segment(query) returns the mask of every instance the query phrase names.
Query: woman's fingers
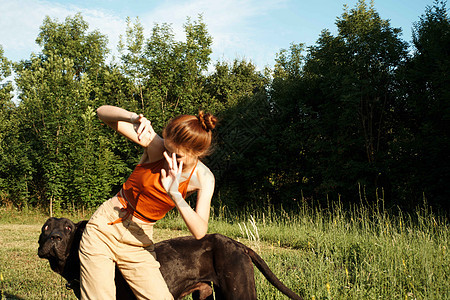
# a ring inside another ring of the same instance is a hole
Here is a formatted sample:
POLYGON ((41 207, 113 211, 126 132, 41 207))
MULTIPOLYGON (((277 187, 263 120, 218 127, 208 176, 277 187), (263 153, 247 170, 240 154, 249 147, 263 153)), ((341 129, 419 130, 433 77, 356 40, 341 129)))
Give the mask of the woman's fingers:
POLYGON ((178 172, 178 166, 176 158, 176 154, 174 153, 172 153, 172 168, 176 175, 178 172))
POLYGON ((132 118, 131 121, 135 126, 134 127, 136 131, 138 138, 139 141, 145 140, 147 137, 149 140, 154 133, 153 127, 152 129, 151 123, 147 118, 142 115, 144 114, 139 114, 132 118))
POLYGON ((146 120, 144 121, 146 122, 142 122, 139 127, 137 131, 139 141, 140 139, 141 141, 144 137, 149 136, 149 138, 152 134, 151 129, 152 129, 150 121, 146 120))
POLYGON ((180 175, 182 173, 183 161, 179 161, 181 162, 178 164, 177 159, 177 155, 174 153, 172 153, 172 170, 173 170, 175 174, 180 175))
POLYGON ((163 154, 167 162, 168 162, 169 168, 170 170, 172 167, 172 161, 170 157, 167 152, 168 151, 164 151, 163 154))
POLYGON ((145 117, 141 117, 139 120, 140 124, 137 131, 138 135, 139 135, 150 125, 150 121, 148 121, 145 117))
POLYGON ((177 158, 177 157, 175 153, 172 153, 172 157, 170 157, 166 150, 165 152, 164 150, 163 154, 167 162, 168 162, 169 172, 171 171, 175 174, 177 174, 177 175, 182 173, 183 164, 182 160, 178 165, 177 158))
POLYGON ((177 163, 176 154, 169 155, 165 150, 163 154, 168 164, 168 172, 163 167, 161 170, 161 181, 164 187, 168 193, 172 191, 173 192, 178 191, 179 181, 181 174, 183 166, 183 162, 177 163))

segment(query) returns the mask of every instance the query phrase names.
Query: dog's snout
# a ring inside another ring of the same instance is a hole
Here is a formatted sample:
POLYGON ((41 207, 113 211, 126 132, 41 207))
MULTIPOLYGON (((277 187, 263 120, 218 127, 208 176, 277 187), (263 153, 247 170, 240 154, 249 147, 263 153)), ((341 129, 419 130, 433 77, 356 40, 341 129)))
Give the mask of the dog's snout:
POLYGON ((53 241, 61 241, 62 239, 62 237, 60 233, 56 232, 55 232, 51 234, 50 239, 53 241))

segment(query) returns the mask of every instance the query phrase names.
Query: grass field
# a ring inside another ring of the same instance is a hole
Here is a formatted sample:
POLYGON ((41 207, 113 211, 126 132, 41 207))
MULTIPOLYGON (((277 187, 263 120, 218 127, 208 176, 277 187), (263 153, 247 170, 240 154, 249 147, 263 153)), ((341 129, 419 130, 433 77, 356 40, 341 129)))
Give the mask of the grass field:
MULTIPOLYGON (((362 205, 344 209, 339 204, 328 210, 302 204, 294 214, 268 206, 263 210, 246 210, 239 213, 230 213, 223 207, 216 209, 210 223, 209 233, 218 232, 236 239, 253 248, 263 257, 274 272, 286 285, 306 299, 450 299, 449 220, 435 216, 428 208, 419 208, 412 214, 392 216, 377 207, 369 208, 362 205)), ((37 258, 37 242, 41 227, 48 216, 40 212, 0 208, 0 289, 4 299, 75 299, 71 291, 65 290, 65 281, 51 271, 47 261, 37 258)), ((155 233, 155 241, 188 234, 181 218, 174 212, 158 223, 155 233)), ((282 299, 286 298, 270 285, 266 279, 255 269, 259 299, 282 299)), ((76 221, 88 219, 90 212, 58 214, 76 221)))

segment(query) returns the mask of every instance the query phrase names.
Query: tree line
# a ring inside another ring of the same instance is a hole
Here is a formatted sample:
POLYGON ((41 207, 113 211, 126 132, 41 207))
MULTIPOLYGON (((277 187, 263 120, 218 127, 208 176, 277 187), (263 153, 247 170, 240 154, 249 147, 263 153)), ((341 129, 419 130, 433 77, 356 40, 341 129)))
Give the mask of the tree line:
POLYGON ((438 209, 448 209, 450 204, 448 184, 450 180, 449 147, 449 73, 450 24, 445 1, 435 1, 413 25, 412 41, 410 45, 401 38, 401 29, 391 27, 389 20, 381 19, 373 4, 360 0, 353 9, 345 8, 343 14, 336 19, 337 35, 323 29, 315 45, 293 44, 277 53, 274 67, 258 70, 250 61, 242 60, 210 62, 212 38, 201 16, 196 19, 188 18, 184 26, 186 41, 176 41, 171 25, 156 24, 148 37, 144 37, 144 29, 139 20, 127 19, 127 26, 119 44, 120 56, 108 64, 107 37, 98 31, 91 31, 80 13, 66 18, 64 22, 45 18, 36 41, 42 51, 19 62, 8 61, 0 44, 0 139, 0 200, 3 205, 26 206, 53 206, 59 208, 76 208, 96 206, 115 193, 126 179, 142 153, 142 149, 110 130, 96 118, 95 109, 104 104, 115 105, 146 115, 159 133, 169 119, 179 114, 196 114, 200 109, 219 115, 220 124, 215 133, 214 152, 205 160, 216 175, 217 185, 214 201, 233 208, 271 204, 295 207, 302 201, 328 201, 340 198, 343 202, 384 200, 387 205, 413 208, 424 200, 438 209), (12 83, 4 80, 14 71, 19 101, 12 101, 12 83))

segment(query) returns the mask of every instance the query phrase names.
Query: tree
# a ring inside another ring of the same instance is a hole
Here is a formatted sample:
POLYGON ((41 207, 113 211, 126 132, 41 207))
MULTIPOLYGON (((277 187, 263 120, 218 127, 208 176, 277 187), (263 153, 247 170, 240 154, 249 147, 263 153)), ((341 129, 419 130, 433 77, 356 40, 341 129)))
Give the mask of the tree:
POLYGON ((256 93, 264 91, 269 82, 265 76, 256 70, 256 67, 250 62, 235 59, 231 64, 224 62, 217 62, 215 65, 215 71, 208 76, 205 84, 205 88, 208 93, 213 99, 212 101, 217 103, 219 111, 236 106, 242 101, 252 96, 256 93))
MULTIPOLYGON (((288 128, 282 140, 288 140, 291 145, 285 145, 284 149, 291 149, 285 154, 297 161, 295 169, 290 172, 288 176, 295 176, 297 180, 291 180, 293 186, 310 191, 313 195, 329 193, 346 194, 350 200, 357 192, 357 182, 370 186, 389 188, 386 164, 389 152, 388 145, 391 138, 389 134, 394 117, 393 113, 395 102, 395 76, 397 68, 406 57, 406 44, 399 37, 401 31, 390 26, 389 21, 381 19, 373 6, 360 0, 354 9, 346 9, 336 22, 338 33, 335 37, 327 29, 322 32, 316 44, 308 49, 307 56, 303 58, 301 45, 292 45, 290 51, 283 50, 279 53, 275 70, 271 98, 281 109, 285 118, 281 123, 288 128)), ((275 177, 281 182, 289 182, 281 170, 275 177)))
POLYGON ((151 37, 144 39, 143 28, 138 18, 133 25, 128 18, 125 42, 122 41, 120 47, 124 73, 135 81, 137 85, 137 96, 140 105, 139 110, 153 120, 157 130, 162 128, 172 116, 184 113, 197 113, 199 107, 204 107, 208 100, 208 96, 203 90, 204 78, 203 73, 207 68, 210 58, 212 40, 208 33, 200 15, 197 21, 192 21, 188 19, 184 27, 186 35, 186 42, 175 41, 174 34, 171 26, 167 24, 157 24, 153 27, 151 37))
POLYGON ((207 158, 207 163, 216 176, 216 191, 227 200, 227 207, 236 207, 240 205, 254 203, 266 195, 261 174, 268 170, 263 160, 267 159, 267 154, 262 152, 268 150, 262 147, 268 139, 266 125, 271 116, 271 112, 266 90, 269 80, 266 75, 259 72, 253 64, 244 60, 235 60, 231 63, 219 62, 215 65, 215 72, 209 75, 206 82, 206 89, 209 94, 220 119, 220 125, 217 129, 213 154, 207 158))
POLYGON ((314 87, 305 74, 304 68, 307 61, 307 50, 304 44, 291 44, 289 50, 283 49, 277 54, 273 80, 270 91, 270 98, 275 104, 277 108, 277 115, 273 118, 274 122, 269 127, 270 135, 276 137, 276 146, 271 155, 275 158, 272 163, 271 173, 268 179, 272 186, 272 195, 274 199, 281 198, 286 199, 283 203, 285 207, 299 204, 296 201, 304 197, 309 198, 319 195, 323 192, 318 187, 321 183, 317 158, 323 150, 319 147, 312 149, 316 144, 321 132, 317 111, 305 99, 314 87))
POLYGON ((137 17, 135 24, 131 24, 131 20, 128 16, 127 21, 126 35, 125 37, 126 41, 124 43, 122 35, 121 36, 118 47, 121 54, 122 69, 126 77, 132 79, 137 90, 133 92, 137 95, 142 109, 145 109, 144 97, 143 93, 145 72, 143 68, 144 64, 144 56, 143 52, 145 39, 144 36, 144 28, 137 17))
POLYGON ((106 52, 105 43, 106 39, 97 32, 87 33, 87 23, 78 14, 73 18, 68 17, 63 24, 45 18, 38 40, 44 51, 38 56, 32 56, 29 60, 14 64, 17 75, 16 82, 20 92, 20 102, 18 108, 22 122, 19 132, 20 138, 26 142, 29 157, 32 164, 29 185, 30 194, 36 204, 54 206, 56 209, 63 206, 95 205, 111 195, 105 195, 114 185, 114 154, 108 147, 108 142, 100 136, 99 123, 93 116, 93 107, 97 107, 101 97, 100 79, 106 78, 103 58, 106 52))
POLYGON ((28 191, 27 185, 30 171, 30 162, 27 156, 27 148, 18 137, 18 132, 22 122, 16 106, 12 100, 12 82, 8 79, 11 74, 11 63, 3 54, 3 49, 0 45, 0 192, 0 203, 9 204, 14 203, 18 206, 26 205, 27 201, 28 191))
POLYGON ((36 40, 37 44, 42 47, 42 53, 45 57, 58 56, 65 59, 72 59, 75 71, 75 76, 79 77, 85 73, 95 77, 101 66, 104 65, 106 55, 109 51, 106 46, 107 42, 106 36, 97 31, 87 33, 88 23, 82 17, 80 12, 73 17, 67 17, 64 23, 60 23, 56 20, 46 17, 43 22, 40 32, 36 40))
POLYGON ((450 67, 450 21, 445 3, 437 0, 433 6, 428 6, 425 13, 414 26, 413 35, 414 53, 402 69, 402 87, 404 112, 402 120, 404 129, 395 150, 400 159, 398 163, 403 165, 399 170, 403 171, 407 165, 408 180, 397 182, 399 188, 404 189, 407 198, 421 199, 423 192, 429 202, 435 206, 448 209, 450 205, 447 183, 450 179, 450 165, 447 161, 450 142, 448 131, 450 127, 450 82, 448 74, 450 67))
POLYGON ((4 56, 4 51, 2 46, 0 44, 0 98, 1 104, 9 102, 12 98, 11 93, 13 91, 11 80, 4 82, 11 74, 11 62, 5 57, 4 56))

